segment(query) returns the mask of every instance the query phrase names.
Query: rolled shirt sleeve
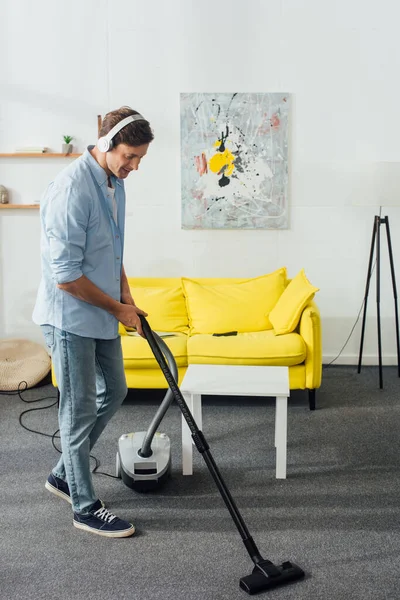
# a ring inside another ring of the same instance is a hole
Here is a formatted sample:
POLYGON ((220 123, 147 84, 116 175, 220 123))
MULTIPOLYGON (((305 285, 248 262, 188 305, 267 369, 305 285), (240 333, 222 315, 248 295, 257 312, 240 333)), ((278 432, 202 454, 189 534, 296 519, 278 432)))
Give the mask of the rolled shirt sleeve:
POLYGON ((85 250, 90 208, 88 199, 78 193, 71 187, 61 188, 55 187, 52 191, 51 198, 48 204, 45 222, 46 226, 46 232, 49 242, 50 264, 54 281, 58 284, 68 283, 79 279, 82 275, 82 264, 85 250))

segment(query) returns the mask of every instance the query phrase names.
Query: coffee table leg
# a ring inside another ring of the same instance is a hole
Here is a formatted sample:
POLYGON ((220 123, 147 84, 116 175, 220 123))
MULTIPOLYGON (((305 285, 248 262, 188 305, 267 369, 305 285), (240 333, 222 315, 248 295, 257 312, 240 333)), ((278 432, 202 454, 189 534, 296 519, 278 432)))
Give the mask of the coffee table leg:
POLYGON ((277 396, 276 401, 275 428, 276 463, 276 478, 282 479, 286 479, 287 451, 287 397, 283 397, 277 396))
MULTIPOLYGON (((193 471, 193 457, 192 438, 190 430, 185 419, 183 415, 181 416, 182 422, 182 465, 183 475, 192 475, 193 471)), ((190 394, 183 394, 186 403, 190 411, 193 413, 193 396, 190 394)))
MULTIPOLYGON (((183 475, 192 475, 193 471, 193 448, 194 442, 189 428, 185 419, 182 414, 182 455, 183 475)), ((202 430, 202 412, 201 395, 195 394, 183 394, 186 403, 193 416, 198 428, 202 430)))
POLYGON ((193 407, 192 413, 198 428, 202 431, 202 410, 201 395, 192 395, 193 407))

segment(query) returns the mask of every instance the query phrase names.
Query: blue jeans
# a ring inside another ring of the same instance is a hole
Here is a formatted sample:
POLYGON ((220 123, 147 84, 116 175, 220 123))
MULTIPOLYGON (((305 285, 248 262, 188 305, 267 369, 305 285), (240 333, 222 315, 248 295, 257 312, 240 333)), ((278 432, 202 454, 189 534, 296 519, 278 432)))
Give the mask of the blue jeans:
POLYGON ((126 380, 124 371, 120 337, 108 340, 81 337, 48 325, 41 326, 47 347, 51 353, 53 366, 60 394, 59 411, 59 423, 62 452, 61 458, 53 470, 53 475, 67 481, 69 487, 73 511, 85 515, 98 499, 94 490, 90 465, 90 451, 111 418, 125 399, 127 392, 126 380))

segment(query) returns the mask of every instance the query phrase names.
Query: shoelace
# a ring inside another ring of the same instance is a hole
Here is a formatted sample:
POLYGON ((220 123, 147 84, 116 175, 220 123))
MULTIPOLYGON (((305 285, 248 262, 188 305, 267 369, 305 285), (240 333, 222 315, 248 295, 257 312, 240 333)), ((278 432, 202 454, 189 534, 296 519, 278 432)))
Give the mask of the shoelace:
POLYGON ((113 520, 117 518, 114 514, 110 513, 106 508, 103 507, 94 512, 94 515, 99 518, 105 522, 111 523, 113 520))

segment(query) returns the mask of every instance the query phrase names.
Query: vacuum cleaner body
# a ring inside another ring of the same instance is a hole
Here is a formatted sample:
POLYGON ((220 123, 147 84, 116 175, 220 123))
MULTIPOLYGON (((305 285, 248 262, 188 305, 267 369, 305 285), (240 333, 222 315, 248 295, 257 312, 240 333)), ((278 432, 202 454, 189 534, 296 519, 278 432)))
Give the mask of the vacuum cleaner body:
POLYGON ((153 439, 151 447, 152 453, 150 457, 141 457, 139 453, 142 447, 145 436, 147 432, 142 432, 125 433, 119 438, 118 445, 118 450, 116 458, 116 473, 117 477, 121 477, 124 483, 129 487, 139 492, 143 492, 152 491, 159 487, 168 479, 171 469, 171 462, 170 439, 165 433, 156 432, 153 439))

